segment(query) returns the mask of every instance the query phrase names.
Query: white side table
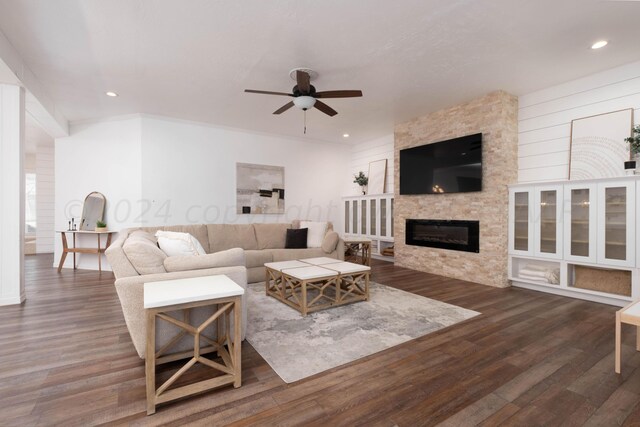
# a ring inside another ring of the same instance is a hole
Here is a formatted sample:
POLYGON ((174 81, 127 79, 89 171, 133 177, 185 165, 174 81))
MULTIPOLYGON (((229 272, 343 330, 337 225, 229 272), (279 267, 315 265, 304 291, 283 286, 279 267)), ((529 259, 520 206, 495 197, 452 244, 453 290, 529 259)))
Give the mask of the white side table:
POLYGON ((225 275, 212 276, 144 283, 144 306, 146 314, 146 353, 145 357, 147 400, 147 415, 155 413, 156 405, 232 383, 237 389, 241 384, 241 346, 242 316, 241 297, 245 290, 225 275), (187 333, 194 336, 194 349, 190 360, 156 390, 155 378, 157 365, 176 360, 191 355, 190 351, 183 354, 166 354, 169 349, 180 341, 187 333), (224 373, 223 375, 210 379, 168 390, 174 382, 196 363, 200 363, 224 373), (156 319, 168 322, 182 329, 179 333, 160 349, 156 351, 156 319), (218 310, 201 324, 196 326, 189 323, 189 313, 192 308, 216 305, 218 310), (203 331, 217 320, 217 339, 206 336, 203 331), (202 355, 216 351, 223 363, 216 362, 202 355), (176 319, 167 313, 181 310, 185 316, 182 320, 176 319), (234 317, 234 332, 231 340, 231 313, 234 317))

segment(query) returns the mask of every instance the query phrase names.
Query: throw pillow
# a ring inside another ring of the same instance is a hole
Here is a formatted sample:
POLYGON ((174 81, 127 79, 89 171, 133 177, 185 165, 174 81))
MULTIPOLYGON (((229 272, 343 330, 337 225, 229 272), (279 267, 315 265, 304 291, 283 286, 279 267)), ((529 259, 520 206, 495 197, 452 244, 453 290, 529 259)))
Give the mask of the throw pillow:
POLYGON ((166 254, 146 238, 138 236, 131 236, 127 238, 122 247, 127 257, 137 272, 141 275, 161 273, 166 273, 163 263, 166 258, 166 254))
POLYGON ((307 248, 308 230, 306 227, 301 229, 287 229, 286 234, 285 249, 300 249, 307 248))
POLYGON ((300 224, 300 228, 308 228, 307 247, 310 248, 320 248, 324 239, 327 229, 327 222, 301 221, 300 224))
POLYGON ((326 235, 323 241, 322 246, 322 250, 326 253, 332 253, 336 248, 339 241, 339 234, 333 231, 329 231, 326 235))
POLYGON ((158 244, 161 250, 166 253, 167 256, 180 256, 205 255, 206 253, 202 246, 197 239, 188 233, 173 232, 158 230, 155 235, 158 239, 158 244))

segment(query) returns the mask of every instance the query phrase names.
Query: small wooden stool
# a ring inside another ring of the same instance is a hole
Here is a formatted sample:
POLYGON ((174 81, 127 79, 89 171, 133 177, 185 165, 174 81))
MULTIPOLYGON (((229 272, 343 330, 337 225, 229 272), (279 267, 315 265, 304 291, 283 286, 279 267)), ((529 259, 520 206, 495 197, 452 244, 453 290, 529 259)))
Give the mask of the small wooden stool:
POLYGON ((634 325, 637 327, 636 344, 636 350, 640 351, 640 301, 629 304, 628 306, 627 306, 616 312, 615 346, 615 372, 619 374, 621 371, 621 333, 622 323, 634 325))
POLYGON ((144 306, 146 314, 146 352, 145 356, 147 403, 147 415, 155 413, 156 405, 231 383, 236 388, 241 386, 241 346, 242 316, 241 297, 245 290, 225 275, 210 276, 144 283, 144 306), (196 363, 200 363, 224 373, 223 375, 210 379, 172 389, 168 389, 174 382, 196 363), (156 365, 186 357, 192 356, 190 360, 156 390, 156 365), (160 319, 183 329, 179 333, 160 349, 156 351, 156 319, 160 319), (191 325, 189 321, 189 313, 192 308, 216 305, 218 309, 201 325, 191 325), (194 336, 194 350, 175 354, 167 354, 168 349, 179 342, 186 333, 194 336), (217 320, 217 339, 204 335, 206 328, 217 320), (216 352, 222 359, 222 363, 218 363, 202 355, 210 352, 216 352), (185 319, 179 320, 168 314, 175 311, 182 311, 185 319), (230 328, 232 314, 234 322, 234 332, 232 337, 230 328))

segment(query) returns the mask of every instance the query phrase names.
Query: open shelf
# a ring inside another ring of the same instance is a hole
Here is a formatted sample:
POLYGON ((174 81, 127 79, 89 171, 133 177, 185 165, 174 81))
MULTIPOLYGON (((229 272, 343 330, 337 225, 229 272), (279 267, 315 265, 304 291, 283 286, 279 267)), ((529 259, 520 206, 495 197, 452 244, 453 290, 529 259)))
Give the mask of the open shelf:
POLYGON ((561 262, 526 258, 513 257, 509 274, 510 279, 529 283, 553 286, 560 286, 561 278, 561 262))
POLYGON ((613 295, 630 298, 632 294, 632 270, 628 270, 603 268, 569 263, 567 268, 568 274, 568 287, 577 291, 587 291, 596 292, 607 295, 613 295))

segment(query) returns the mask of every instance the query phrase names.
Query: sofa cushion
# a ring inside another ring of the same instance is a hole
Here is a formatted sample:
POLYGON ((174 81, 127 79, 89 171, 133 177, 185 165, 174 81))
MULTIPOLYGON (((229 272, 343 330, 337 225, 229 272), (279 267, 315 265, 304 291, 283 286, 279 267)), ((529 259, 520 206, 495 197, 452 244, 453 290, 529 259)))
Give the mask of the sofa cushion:
POLYGON ((272 252, 275 250, 249 250, 245 252, 246 268, 260 267, 269 262, 273 262, 273 256, 272 252))
POLYGON ((167 256, 161 249, 146 238, 138 236, 131 236, 123 243, 123 250, 136 271, 141 275, 161 273, 166 273, 163 263, 167 256))
POLYGON ((186 233, 190 234, 195 237, 202 246, 206 253, 211 252, 209 245, 209 240, 207 230, 207 226, 203 224, 191 224, 187 225, 158 226, 146 227, 140 228, 154 235, 159 230, 186 233))
MULTIPOLYGON (((298 229, 302 227, 300 225, 301 221, 302 220, 294 220, 293 219, 291 228, 298 229)), ((333 227, 332 222, 327 222, 327 232, 329 231, 333 231, 333 227)), ((303 220, 306 221, 308 220, 303 220)))
POLYGON ((240 248, 236 248, 228 250, 199 256, 173 256, 167 257, 164 261, 164 266, 167 272, 183 271, 221 267, 240 266, 245 266, 245 261, 244 250, 240 248))
POLYGON ((285 249, 296 249, 307 248, 307 243, 308 229, 305 228, 301 229, 287 229, 286 234, 285 249))
POLYGON ((281 249, 285 247, 285 243, 287 230, 290 228, 290 224, 276 223, 254 223, 255 234, 257 242, 258 249, 281 249))
POLYGON ((273 262, 293 260, 318 257, 324 257, 328 255, 320 248, 308 248, 306 249, 277 249, 271 250, 273 257, 273 262))
POLYGON ((322 250, 327 253, 331 253, 335 250, 339 240, 339 234, 333 231, 331 231, 326 234, 321 246, 322 250))
POLYGON ((138 230, 134 230, 129 234, 129 238, 142 238, 147 240, 152 243, 152 244, 157 245, 157 238, 152 234, 146 231, 141 229, 136 229, 138 230))
POLYGON ((317 248, 321 247, 324 237, 327 231, 327 222, 301 221, 300 224, 300 228, 308 228, 307 247, 312 248, 316 247, 317 248))
POLYGON ((234 248, 242 248, 246 250, 257 250, 258 246, 254 229, 253 224, 207 224, 209 244, 209 252, 211 253, 234 248))

